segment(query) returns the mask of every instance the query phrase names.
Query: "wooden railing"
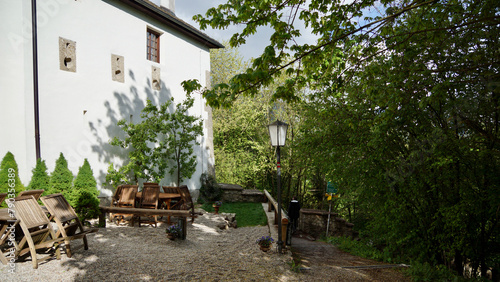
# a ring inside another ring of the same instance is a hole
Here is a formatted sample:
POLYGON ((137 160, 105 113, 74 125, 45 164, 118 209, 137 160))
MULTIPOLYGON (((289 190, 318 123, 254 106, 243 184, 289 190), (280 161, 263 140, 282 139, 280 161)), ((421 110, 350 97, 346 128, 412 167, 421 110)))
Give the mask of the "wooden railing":
MULTIPOLYGON (((263 190, 265 195, 268 200, 268 212, 270 212, 274 210, 274 216, 275 220, 273 224, 278 225, 278 203, 270 194, 267 190, 263 190)), ((286 244, 286 240, 288 221, 289 223, 288 217, 286 212, 282 209, 281 212, 281 224, 282 228, 281 233, 282 236, 281 241, 283 242, 283 246, 287 245, 286 244)))

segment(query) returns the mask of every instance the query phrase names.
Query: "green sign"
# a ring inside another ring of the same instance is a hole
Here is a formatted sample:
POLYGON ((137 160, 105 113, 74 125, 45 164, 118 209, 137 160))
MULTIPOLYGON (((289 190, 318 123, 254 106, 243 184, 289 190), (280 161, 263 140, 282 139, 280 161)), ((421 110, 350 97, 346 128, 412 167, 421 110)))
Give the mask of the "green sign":
POLYGON ((327 191, 325 192, 334 194, 338 193, 338 185, 336 183, 332 182, 328 182, 327 187, 327 191))

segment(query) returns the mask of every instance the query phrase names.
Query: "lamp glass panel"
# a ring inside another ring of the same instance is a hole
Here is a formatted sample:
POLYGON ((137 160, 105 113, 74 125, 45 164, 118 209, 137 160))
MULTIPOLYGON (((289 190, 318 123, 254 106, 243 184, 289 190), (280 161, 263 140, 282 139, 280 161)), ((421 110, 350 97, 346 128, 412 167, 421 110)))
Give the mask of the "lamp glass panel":
POLYGON ((286 139, 287 125, 288 124, 280 122, 276 122, 268 126, 269 130, 269 133, 271 138, 271 142, 272 146, 285 146, 286 139))

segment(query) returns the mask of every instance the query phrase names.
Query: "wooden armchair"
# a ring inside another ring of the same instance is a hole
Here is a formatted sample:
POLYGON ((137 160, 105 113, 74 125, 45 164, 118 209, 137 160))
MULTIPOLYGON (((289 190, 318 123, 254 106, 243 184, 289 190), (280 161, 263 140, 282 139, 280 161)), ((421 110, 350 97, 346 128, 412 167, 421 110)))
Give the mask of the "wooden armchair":
POLYGON ((45 190, 41 189, 39 190, 27 190, 19 192, 18 197, 27 196, 32 196, 38 201, 44 191, 45 190))
POLYGON ((95 228, 91 228, 85 229, 74 210, 69 204, 62 194, 59 193, 41 197, 41 200, 57 224, 58 228, 56 235, 56 237, 61 237, 64 239, 67 257, 72 257, 70 241, 77 239, 83 239, 83 246, 85 250, 88 250, 87 234, 94 233, 99 230, 95 228))
POLYGON ((32 196, 16 197, 15 208, 15 215, 18 220, 24 235, 16 249, 16 256, 22 256, 29 253, 32 260, 32 264, 34 269, 38 268, 38 263, 56 256, 59 261, 60 255, 59 243, 65 239, 63 238, 58 238, 51 227, 50 222, 46 214, 39 205, 37 201, 32 196), (40 259, 37 256, 37 250, 51 250, 51 253, 40 259))
MULTIPOLYGON (((139 207, 141 208, 150 209, 158 209, 158 205, 160 189, 159 185, 151 185, 149 186, 144 186, 142 191, 142 195, 139 207)), ((140 227, 142 222, 146 222, 153 226, 153 222, 156 228, 157 227, 158 217, 157 215, 153 216, 149 216, 148 215, 147 220, 143 220, 140 216, 138 216, 138 220, 139 226, 140 227)))
MULTIPOLYGON (((118 186, 112 201, 111 206, 130 208, 135 208, 136 204, 136 194, 138 190, 138 185, 121 185, 118 186)), ((134 219, 132 214, 119 213, 115 213, 110 215, 110 221, 116 220, 115 221, 117 225, 120 221, 125 221, 125 217, 130 217, 132 224, 134 219)))
POLYGON ((182 202, 181 205, 181 209, 186 210, 191 210, 191 218, 192 218, 191 222, 194 222, 194 218, 196 217, 195 211, 195 207, 189 190, 187 186, 185 185, 183 185, 179 187, 179 191, 181 195, 182 202))

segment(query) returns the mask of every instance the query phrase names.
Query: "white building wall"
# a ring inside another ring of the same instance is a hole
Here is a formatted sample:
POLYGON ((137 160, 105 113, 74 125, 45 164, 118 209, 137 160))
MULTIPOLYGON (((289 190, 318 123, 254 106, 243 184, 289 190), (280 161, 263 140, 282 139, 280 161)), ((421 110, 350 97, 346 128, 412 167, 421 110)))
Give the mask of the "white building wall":
POLYGON ((30 19, 31 5, 28 1, 0 1, 0 18, 2 23, 0 27, 0 130, 0 159, 9 151, 13 153, 18 164, 20 177, 27 186, 31 173, 32 164, 35 160, 34 124, 33 113, 33 94, 31 38, 31 25, 25 21, 30 19))
MULTIPOLYGON (((185 79, 197 79, 204 85, 206 71, 210 69, 209 49, 194 42, 178 32, 171 30, 156 20, 152 20, 117 1, 101 1, 97 0, 79 1, 48 0, 38 2, 39 13, 46 13, 45 18, 39 15, 38 41, 41 154, 51 173, 60 152, 65 155, 70 170, 76 175, 85 158, 89 161, 99 184, 104 182, 109 162, 120 163, 127 154, 120 149, 109 145, 110 139, 122 132, 115 124, 120 119, 139 121, 141 111, 146 104, 146 99, 150 99, 156 104, 164 102, 173 96, 177 104, 184 99, 185 94, 180 84, 185 79), (59 70, 59 37, 76 42, 76 72, 59 70), (146 31, 148 27, 163 33, 160 38, 160 64, 146 60, 146 31), (111 54, 124 56, 125 83, 112 81, 111 54), (160 67, 161 71, 161 90, 153 90, 151 83, 152 66, 160 67)), ((11 139, 3 135, 0 139, 0 157, 10 150, 14 154, 20 168, 21 179, 26 186, 31 176, 31 170, 35 165, 31 64, 31 39, 28 44, 23 43, 21 52, 18 48, 8 48, 2 39, 0 58, 9 62, 0 66, 2 74, 9 72, 12 77, 1 78, 1 90, 2 109, 7 108, 0 116, 4 121, 7 114, 16 118, 9 118, 12 122, 1 126, 8 132, 15 130, 17 138, 11 139), (13 54, 22 52, 22 65, 13 54)), ((32 21, 29 1, 2 1, 1 14, 9 17, 1 19, 1 35, 11 32, 22 33, 22 26, 32 21), (7 19, 9 28, 4 23, 7 19)), ((207 168, 210 154, 205 149, 204 138, 200 137, 201 146, 195 150, 198 161, 197 171, 190 180, 183 181, 192 189, 199 188, 199 177, 207 168)), ((195 94, 196 100, 192 114, 208 118, 204 108, 204 103, 199 94, 195 94)), ((173 184, 166 178, 163 184, 173 184)))

